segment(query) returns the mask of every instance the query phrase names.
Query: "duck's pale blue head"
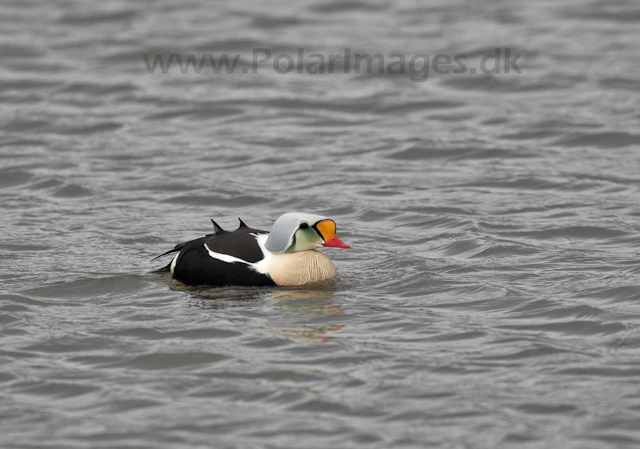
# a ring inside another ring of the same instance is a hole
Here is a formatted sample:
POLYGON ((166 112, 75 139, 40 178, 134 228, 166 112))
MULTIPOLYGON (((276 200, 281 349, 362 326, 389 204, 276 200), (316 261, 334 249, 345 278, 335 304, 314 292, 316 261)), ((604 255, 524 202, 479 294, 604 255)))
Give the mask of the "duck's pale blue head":
POLYGON ((293 252, 303 251, 317 248, 323 246, 328 247, 351 248, 351 245, 345 244, 336 234, 336 225, 334 221, 326 217, 310 214, 294 212, 287 213, 278 218, 274 224, 265 245, 266 249, 274 253, 293 252))

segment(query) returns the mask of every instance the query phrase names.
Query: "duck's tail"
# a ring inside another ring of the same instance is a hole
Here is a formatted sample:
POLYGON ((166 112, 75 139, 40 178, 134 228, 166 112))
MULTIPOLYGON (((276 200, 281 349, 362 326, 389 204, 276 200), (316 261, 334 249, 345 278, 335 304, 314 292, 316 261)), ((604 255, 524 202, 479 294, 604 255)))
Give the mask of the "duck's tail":
MULTIPOLYGON (((153 261, 159 258, 173 253, 178 252, 188 244, 190 242, 184 242, 177 245, 172 249, 150 260, 153 261)), ((166 273, 171 271, 171 262, 165 266, 155 270, 151 271, 153 273, 166 273)))

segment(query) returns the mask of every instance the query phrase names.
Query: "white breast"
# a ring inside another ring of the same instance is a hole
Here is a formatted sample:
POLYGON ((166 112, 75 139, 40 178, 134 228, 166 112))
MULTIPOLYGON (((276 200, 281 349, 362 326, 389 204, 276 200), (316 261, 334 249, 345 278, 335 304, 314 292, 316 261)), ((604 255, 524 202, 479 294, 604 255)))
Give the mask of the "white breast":
POLYGON ((297 286, 329 280, 334 278, 337 274, 336 268, 328 257, 322 253, 314 250, 310 250, 292 253, 284 253, 274 254, 267 250, 264 245, 267 239, 268 235, 257 235, 257 241, 265 257, 257 264, 252 264, 254 269, 260 273, 269 275, 277 285, 284 286, 297 286))

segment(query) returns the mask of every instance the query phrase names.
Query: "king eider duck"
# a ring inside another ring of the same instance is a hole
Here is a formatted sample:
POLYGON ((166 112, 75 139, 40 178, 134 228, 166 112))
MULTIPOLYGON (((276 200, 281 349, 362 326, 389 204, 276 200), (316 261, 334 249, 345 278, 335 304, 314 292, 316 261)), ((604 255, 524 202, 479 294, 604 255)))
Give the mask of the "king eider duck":
POLYGON ((226 285, 249 286, 297 286, 330 280, 337 275, 336 268, 328 257, 315 249, 321 247, 352 248, 336 235, 336 225, 334 221, 322 216, 295 212, 282 215, 275 222, 270 233, 248 227, 240 218, 240 226, 233 232, 223 230, 213 219, 214 233, 194 240, 178 244, 171 250, 157 257, 177 252, 171 263, 159 271, 169 271, 173 279, 190 286, 222 286, 226 285))

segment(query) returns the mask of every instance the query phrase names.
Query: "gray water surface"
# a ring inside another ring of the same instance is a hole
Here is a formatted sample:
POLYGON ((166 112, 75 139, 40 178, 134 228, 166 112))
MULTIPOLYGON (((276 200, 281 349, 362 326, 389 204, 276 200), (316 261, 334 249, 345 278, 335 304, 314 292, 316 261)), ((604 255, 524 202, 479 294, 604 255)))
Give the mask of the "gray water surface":
POLYGON ((640 100, 638 2, 543 1, 341 2, 214 2, 194 1, 4 1, 0 10, 0 446, 8 448, 595 448, 634 448, 640 446, 640 100), (355 244, 353 250, 325 250, 339 268, 339 280, 331 287, 291 289, 182 289, 151 271, 164 263, 149 260, 181 241, 211 232, 209 217, 233 230, 238 216, 254 227, 267 229, 281 213, 298 210, 334 217, 342 240, 355 244), (469 55, 469 67, 499 47, 520 54, 520 74, 430 74, 426 82, 391 73, 280 74, 267 67, 258 73, 148 72, 142 55, 242 53, 241 70, 256 47, 293 55, 299 50, 327 54, 344 52, 469 55))

